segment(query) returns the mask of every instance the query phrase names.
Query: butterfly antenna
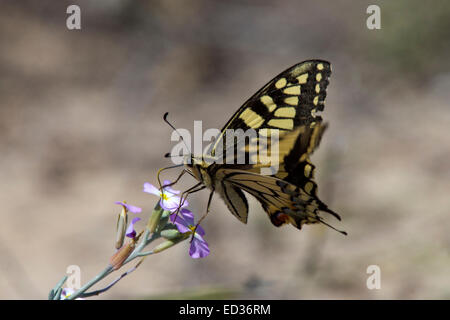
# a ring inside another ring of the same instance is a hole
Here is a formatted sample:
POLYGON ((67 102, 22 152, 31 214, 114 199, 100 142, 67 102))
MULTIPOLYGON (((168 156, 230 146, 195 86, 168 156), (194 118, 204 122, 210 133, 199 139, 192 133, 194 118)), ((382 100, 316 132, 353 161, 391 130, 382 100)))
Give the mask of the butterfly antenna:
POLYGON ((183 137, 180 133, 167 119, 169 113, 167 112, 166 112, 163 117, 164 122, 166 122, 179 136, 181 140, 184 144, 189 152, 190 153, 191 153, 190 149, 185 141, 183 137))
POLYGON ((323 220, 319 217, 318 216, 318 221, 323 224, 332 229, 342 234, 347 236, 348 235, 346 231, 339 230, 334 227, 323 220))
POLYGON ((173 155, 169 152, 165 154, 164 157, 165 158, 170 158, 179 157, 183 157, 183 155, 173 155))

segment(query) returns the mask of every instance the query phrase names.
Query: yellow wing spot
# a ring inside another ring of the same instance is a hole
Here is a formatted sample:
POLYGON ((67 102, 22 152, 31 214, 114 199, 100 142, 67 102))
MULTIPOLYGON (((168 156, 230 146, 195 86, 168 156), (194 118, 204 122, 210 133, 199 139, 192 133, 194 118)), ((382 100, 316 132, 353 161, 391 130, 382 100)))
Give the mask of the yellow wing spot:
POLYGON ((300 95, 301 93, 301 87, 300 85, 296 85, 296 86, 289 87, 283 90, 283 93, 293 95, 300 95))
POLYGON ((284 102, 287 104, 297 106, 298 104, 298 97, 296 96, 292 97, 289 97, 284 99, 284 102))
POLYGON ((288 172, 279 172, 278 171, 277 176, 279 179, 283 179, 287 177, 288 176, 288 172))
POLYGON ((251 128, 256 129, 260 127, 264 122, 264 119, 260 117, 259 119, 256 119, 251 122, 252 123, 246 124, 251 128))
POLYGON ((310 196, 304 194, 300 194, 300 200, 305 202, 309 200, 310 198, 310 196))
POLYGON ((312 190, 313 188, 313 183, 311 182, 307 182, 305 185, 304 189, 309 195, 312 190))
POLYGON ((315 98, 313 99, 313 103, 316 107, 317 106, 319 99, 318 95, 317 97, 316 95, 315 98))
POLYGON ((299 160, 300 162, 304 161, 308 158, 308 154, 307 153, 303 153, 305 154, 302 154, 299 160))
POLYGON ((320 82, 322 78, 322 74, 321 73, 317 73, 316 78, 317 81, 320 82))
POLYGON ((284 78, 279 79, 275 84, 275 87, 278 89, 280 89, 286 86, 287 82, 288 81, 284 78))
POLYGON ((314 117, 316 116, 316 109, 312 109, 311 112, 311 116, 314 117))
POLYGON ((306 209, 307 212, 313 212, 317 209, 317 205, 316 205, 311 204, 307 205, 305 209, 306 209))
POLYGON ((314 121, 310 123, 310 128, 314 128, 315 124, 316 126, 316 121, 315 123, 314 121))
POLYGON ((321 63, 317 65, 317 69, 319 70, 323 70, 324 67, 322 63, 321 63))
POLYGON ((293 107, 283 107, 285 108, 280 108, 275 111, 275 116, 277 117, 281 117, 294 118, 296 114, 296 109, 293 107))
POLYGON ((276 109, 276 105, 271 97, 267 95, 265 95, 261 97, 260 100, 267 108, 270 111, 268 112, 272 112, 276 109))
POLYGON ((305 177, 309 178, 310 177, 312 168, 311 165, 307 164, 306 164, 304 168, 304 171, 305 177))
POLYGON ((294 123, 292 119, 273 119, 269 121, 268 124, 273 127, 277 127, 281 129, 293 130, 294 123))
POLYGON ((315 88, 315 92, 318 93, 320 92, 320 85, 318 84, 316 84, 315 88))
POLYGON ((308 74, 306 73, 304 74, 303 74, 295 78, 297 79, 299 84, 304 84, 306 83, 308 78, 308 74))
POLYGON ((239 117, 241 119, 245 122, 245 124, 251 128, 257 129, 258 128, 264 123, 264 119, 258 114, 252 110, 250 109, 245 109, 239 117))

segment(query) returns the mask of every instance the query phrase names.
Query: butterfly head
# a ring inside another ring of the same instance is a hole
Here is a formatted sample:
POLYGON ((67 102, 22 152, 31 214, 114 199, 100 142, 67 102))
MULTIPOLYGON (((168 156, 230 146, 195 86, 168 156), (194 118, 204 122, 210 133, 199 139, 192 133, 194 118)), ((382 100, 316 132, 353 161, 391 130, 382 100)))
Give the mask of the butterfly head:
POLYGON ((190 170, 195 177, 195 178, 201 182, 202 182, 208 187, 212 186, 211 176, 210 175, 208 171, 208 167, 211 165, 205 161, 202 156, 198 157, 191 154, 189 155, 185 156, 184 161, 185 166, 190 170))
POLYGON ((191 169, 196 166, 200 166, 202 164, 202 160, 192 154, 189 154, 184 156, 184 160, 183 161, 185 166, 191 169))

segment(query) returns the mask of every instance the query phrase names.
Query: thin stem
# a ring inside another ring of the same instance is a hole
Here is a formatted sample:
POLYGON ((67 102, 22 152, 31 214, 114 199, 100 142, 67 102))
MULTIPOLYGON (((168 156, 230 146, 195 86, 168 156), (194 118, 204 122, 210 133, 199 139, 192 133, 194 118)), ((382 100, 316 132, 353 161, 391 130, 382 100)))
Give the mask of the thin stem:
POLYGON ((149 239, 147 239, 148 235, 148 230, 144 233, 144 237, 142 241, 141 242, 131 254, 123 263, 124 265, 133 260, 137 257, 139 257, 141 256, 140 252, 149 244, 155 240, 161 237, 159 233, 153 233, 149 239))
POLYGON ((101 294, 102 293, 108 290, 112 287, 123 278, 132 272, 137 269, 138 265, 135 266, 124 273, 122 274, 107 286, 105 288, 91 292, 82 294, 81 296, 84 297, 88 297, 101 294))
MULTIPOLYGON (((50 292, 49 296, 49 300, 55 300, 55 298, 57 295, 58 290, 61 289, 68 277, 66 274, 56 285, 50 292)), ((59 299, 59 298, 60 297, 56 298, 59 299)))
POLYGON ((141 252, 139 253, 135 256, 140 257, 147 256, 153 254, 154 254, 153 250, 149 250, 151 251, 141 252))
POLYGON ((67 300, 73 300, 77 298, 81 295, 87 290, 95 284, 104 278, 108 275, 113 271, 113 266, 109 265, 100 273, 88 282, 78 290, 67 298, 67 300))

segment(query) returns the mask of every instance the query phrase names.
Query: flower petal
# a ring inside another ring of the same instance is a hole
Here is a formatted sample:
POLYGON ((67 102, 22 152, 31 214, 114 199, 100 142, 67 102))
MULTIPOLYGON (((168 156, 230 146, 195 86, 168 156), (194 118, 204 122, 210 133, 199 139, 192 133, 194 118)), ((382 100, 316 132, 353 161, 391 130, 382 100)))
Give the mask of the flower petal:
MULTIPOLYGON (((181 191, 176 190, 169 186, 164 188, 164 191, 172 194, 173 195, 179 194, 181 191)), ((164 182, 163 186, 171 184, 171 181, 169 180, 164 180, 164 182)))
POLYGON ((158 188, 157 188, 148 182, 145 182, 143 186, 143 191, 147 193, 153 194, 159 196, 161 196, 161 193, 158 188))
POLYGON ((183 208, 180 210, 180 214, 183 218, 183 219, 187 221, 189 225, 194 225, 194 214, 189 210, 185 208, 183 208))
POLYGON ((126 231, 126 236, 133 239, 136 237, 136 231, 134 229, 134 224, 138 221, 142 219, 138 217, 135 217, 129 225, 126 231))
POLYGON ((179 219, 183 219, 184 221, 183 217, 174 213, 171 213, 169 217, 170 221, 173 223, 174 223, 179 219))
POLYGON ((67 287, 68 288, 63 288, 61 292, 60 299, 61 300, 67 299, 69 296, 75 292, 75 290, 71 288, 67 287))
MULTIPOLYGON (((163 209, 166 210, 173 212, 173 211, 177 210, 180 205, 181 199, 182 198, 175 196, 173 196, 165 200, 162 197, 160 203, 160 204, 163 209)), ((186 207, 188 204, 187 200, 186 202, 185 200, 181 207, 182 208, 186 207)))
POLYGON ((182 219, 178 218, 174 224, 175 224, 177 228, 180 233, 189 233, 191 232, 190 228, 180 221, 182 221, 182 219))
POLYGON ((129 211, 133 213, 139 213, 143 210, 139 207, 130 205, 127 205, 129 211))
POLYGON ((210 251, 208 244, 201 236, 197 235, 196 235, 191 243, 189 254, 192 258, 196 259, 199 258, 203 258, 209 255, 210 251))
POLYGON ((201 225, 198 225, 196 229, 196 234, 198 234, 203 237, 205 235, 205 231, 202 227, 201 225))
POLYGON ((129 211, 133 213, 139 213, 143 210, 139 207, 130 205, 124 202, 117 201, 113 203, 120 205, 124 207, 129 211))
POLYGON ((189 227, 189 223, 179 214, 171 214, 170 216, 170 220, 177 228, 181 233, 191 232, 191 230, 189 227))

